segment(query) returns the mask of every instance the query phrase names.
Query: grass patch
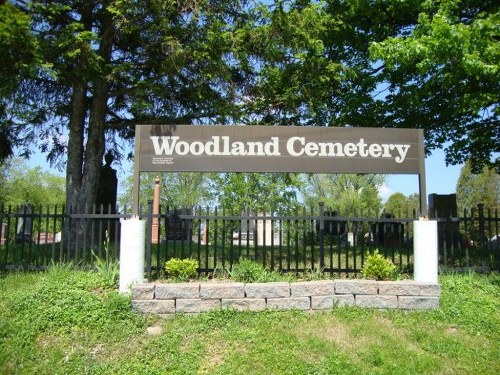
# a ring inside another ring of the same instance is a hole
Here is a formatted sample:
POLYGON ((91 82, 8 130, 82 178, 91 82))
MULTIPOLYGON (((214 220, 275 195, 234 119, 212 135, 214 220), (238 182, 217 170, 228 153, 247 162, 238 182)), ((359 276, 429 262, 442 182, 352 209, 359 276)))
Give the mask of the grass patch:
POLYGON ((107 288, 99 273, 59 267, 44 273, 9 273, 0 276, 0 370, 1 374, 29 374, 40 373, 63 374, 304 374, 479 374, 500 373, 500 315, 500 279, 499 275, 444 275, 440 280, 442 287, 441 309, 412 312, 365 310, 354 307, 336 308, 328 312, 316 313, 266 311, 258 313, 221 310, 195 316, 180 315, 168 320, 134 314, 130 308, 130 300, 107 288), (162 333, 150 336, 146 329, 151 326, 161 326, 162 333))

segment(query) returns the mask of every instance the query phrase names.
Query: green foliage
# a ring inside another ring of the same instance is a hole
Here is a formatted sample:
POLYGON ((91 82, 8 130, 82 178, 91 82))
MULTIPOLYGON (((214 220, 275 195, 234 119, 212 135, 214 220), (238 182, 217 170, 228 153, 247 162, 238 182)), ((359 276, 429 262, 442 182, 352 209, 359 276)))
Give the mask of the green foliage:
POLYGON ((65 201, 65 181, 64 177, 52 174, 44 170, 40 167, 29 168, 25 161, 21 159, 13 159, 0 168, 0 174, 4 175, 0 179, 0 204, 19 205, 28 203, 34 206, 42 206, 44 207, 57 205, 62 206, 65 201))
POLYGON ((384 205, 384 212, 390 214, 394 215, 395 218, 409 218, 413 217, 419 213, 420 209, 419 198, 418 194, 412 194, 408 197, 401 193, 395 193, 391 194, 384 205))
POLYGON ((262 282, 284 281, 289 279, 285 276, 273 271, 264 268, 259 262, 253 261, 249 259, 241 258, 238 263, 234 264, 232 270, 229 271, 230 277, 236 281, 247 283, 262 282))
POLYGON ((302 176, 306 180, 303 185, 307 187, 301 191, 305 201, 309 205, 317 206, 319 202, 324 202, 326 207, 331 208, 340 215, 355 215, 361 212, 373 212, 377 217, 381 207, 381 198, 378 190, 383 184, 385 180, 385 176, 372 174, 353 175, 349 174, 331 175, 326 175, 310 174, 312 175, 302 176))
POLYGON ((211 182, 212 188, 215 194, 218 205, 228 212, 241 212, 245 213, 249 210, 253 212, 275 212, 281 209, 289 209, 297 206, 297 188, 302 185, 296 173, 223 173, 212 175, 211 182))
POLYGON ((379 253, 376 249, 373 254, 369 255, 366 259, 362 269, 362 273, 363 277, 367 279, 382 280, 395 280, 398 278, 398 274, 397 267, 389 260, 379 253))
POLYGON ((230 273, 230 275, 235 281, 246 282, 246 283, 257 282, 263 275, 266 272, 262 265, 249 259, 241 258, 238 263, 234 265, 230 273))
MULTIPOLYGON (((177 208, 183 208, 201 206, 213 201, 212 197, 213 193, 210 189, 210 174, 205 173, 185 172, 151 173, 141 173, 140 182, 139 202, 143 207, 147 206, 148 200, 152 199, 154 186, 156 177, 160 178, 160 203, 162 207, 177 208)), ((120 206, 126 205, 130 207, 132 203, 133 175, 130 175, 127 179, 123 192, 118 198, 120 206)))
POLYGON ((307 281, 313 281, 329 279, 329 275, 328 274, 323 271, 325 270, 318 268, 314 268, 316 269, 311 269, 307 270, 303 273, 301 275, 302 278, 307 281))
POLYGON ((124 142, 134 139, 134 125, 141 123, 170 124, 228 123, 241 119, 241 96, 247 68, 240 64, 234 30, 247 22, 245 5, 241 2, 230 0, 217 1, 207 0, 178 4, 173 1, 116 1, 105 4, 69 1, 33 2, 28 12, 31 34, 39 46, 40 58, 45 66, 33 75, 26 75, 9 102, 7 115, 12 122, 6 128, 8 137, 16 141, 21 152, 29 155, 36 145, 46 154, 51 163, 67 166, 67 205, 79 211, 95 202, 94 194, 103 156, 107 150, 112 150, 117 159, 123 157, 124 142))
POLYGON ((174 279, 180 281, 187 281, 191 278, 197 276, 197 271, 199 267, 198 261, 194 259, 185 259, 173 258, 166 262, 165 267, 167 274, 174 279))
POLYGON ((474 0, 470 1, 449 0, 445 1, 425 1, 421 3, 418 16, 412 30, 379 42, 372 43, 371 54, 373 58, 382 60, 384 69, 382 75, 388 83, 387 92, 380 104, 387 112, 384 126, 417 127, 425 128, 427 152, 435 148, 441 148, 444 142, 452 142, 445 150, 447 163, 458 164, 470 160, 472 169, 477 172, 481 170, 483 165, 495 165, 493 158, 500 145, 499 107, 500 97, 498 86, 500 74, 499 66, 500 50, 498 43, 498 5, 493 1, 474 0))
POLYGON ((98 274, 102 277, 105 288, 115 288, 117 285, 119 274, 119 259, 113 259, 110 254, 109 247, 109 234, 106 230, 105 237, 104 246, 105 254, 105 258, 99 257, 92 249, 92 255, 94 256, 95 264, 98 274))
POLYGON ((484 204, 485 212, 486 216, 488 209, 492 210, 492 215, 495 209, 500 209, 500 174, 496 173, 494 169, 486 167, 478 174, 472 173, 470 163, 467 163, 462 167, 456 188, 457 198, 457 204, 459 211, 463 213, 463 210, 477 209, 477 204, 481 203, 484 204))

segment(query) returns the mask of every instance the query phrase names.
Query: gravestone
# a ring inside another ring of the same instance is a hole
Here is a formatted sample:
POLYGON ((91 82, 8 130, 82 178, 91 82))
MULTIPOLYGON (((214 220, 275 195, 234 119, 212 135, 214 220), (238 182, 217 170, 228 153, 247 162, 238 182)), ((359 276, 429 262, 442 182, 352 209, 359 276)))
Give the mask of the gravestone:
MULTIPOLYGON (((112 153, 108 151, 108 152, 105 156, 105 164, 101 167, 96 204, 96 213, 107 214, 116 214, 117 194, 117 181, 116 170, 111 167, 111 165, 114 160, 112 153)), ((115 224, 114 220, 110 226, 110 230, 108 234, 110 238, 114 238, 115 224)), ((107 219, 105 223, 102 227, 103 232, 99 234, 104 238, 109 222, 107 219)))
POLYGON ((112 153, 108 151, 108 152, 105 156, 105 164, 101 168, 100 177, 96 202, 98 212, 103 213, 116 213, 117 191, 117 183, 116 170, 111 167, 111 165, 114 159, 112 153))
POLYGON ((171 210, 167 211, 166 216, 166 241, 191 241, 190 237, 192 230, 192 220, 181 219, 180 215, 192 215, 192 209, 187 208, 179 209, 171 210))
POLYGON ((6 243, 7 241, 7 224, 5 223, 1 223, 0 232, 0 245, 2 245, 6 243))
MULTIPOLYGON (((458 212, 457 205, 456 194, 442 195, 433 193, 435 194, 429 194, 428 198, 429 204, 429 217, 435 219, 449 219, 452 217, 458 217, 458 212)), ((438 222, 438 243, 441 248, 446 243, 448 248, 453 245, 456 248, 459 242, 459 223, 450 221, 446 222, 438 222)))
POLYGON ((400 246, 404 241, 404 224, 396 219, 395 215, 391 213, 385 213, 380 217, 383 219, 394 219, 394 221, 383 221, 373 224, 371 229, 373 242, 375 244, 392 247, 396 247, 400 246))
POLYGON ((26 204, 21 207, 17 210, 18 219, 17 222, 15 240, 16 243, 26 242, 30 242, 32 239, 32 233, 33 219, 31 215, 32 213, 32 209, 30 205, 26 204))

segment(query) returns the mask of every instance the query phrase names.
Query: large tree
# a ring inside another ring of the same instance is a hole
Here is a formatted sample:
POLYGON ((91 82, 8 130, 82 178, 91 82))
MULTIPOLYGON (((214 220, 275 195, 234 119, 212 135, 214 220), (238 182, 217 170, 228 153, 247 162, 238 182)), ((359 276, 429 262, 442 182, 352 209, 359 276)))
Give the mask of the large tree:
POLYGON ((472 173, 472 169, 470 163, 467 163, 462 167, 456 188, 457 196, 457 203, 459 212, 463 212, 463 210, 477 209, 477 204, 483 204, 486 210, 492 210, 492 215, 494 215, 495 210, 500 210, 500 175, 490 168, 484 167, 481 173, 476 174, 472 173))
POLYGON ((472 167, 480 171, 483 164, 494 164, 494 153, 500 151, 499 97, 500 93, 498 3, 491 0, 447 0, 441 1, 413 0, 409 1, 389 0, 328 0, 317 2, 297 0, 273 3, 262 10, 260 23, 247 34, 242 33, 250 47, 249 51, 256 56, 258 75, 254 85, 249 87, 246 107, 250 121, 286 125, 403 127, 424 129, 427 153, 446 144, 446 161, 450 164, 459 164, 470 159, 472 167))
POLYGON ((411 29, 401 31, 398 36, 373 44, 371 51, 374 58, 381 59, 384 66, 382 75, 386 81, 386 94, 381 104, 386 114, 387 126, 401 127, 424 128, 427 151, 441 147, 445 143, 450 142, 446 149, 446 162, 450 164, 461 164, 468 160, 473 171, 480 172, 484 164, 496 164, 500 168, 499 159, 493 160, 494 153, 500 151, 500 65, 500 21, 498 2, 487 0, 422 1, 417 23, 411 29))
POLYGON ((379 191, 385 180, 385 175, 369 174, 350 174, 332 175, 316 174, 316 175, 303 175, 306 180, 304 183, 305 189, 302 190, 302 195, 306 204, 316 206, 319 202, 323 202, 327 208, 342 216, 354 215, 358 215, 362 213, 378 216, 382 207, 379 191))
POLYGON ((24 160, 19 158, 14 158, 9 160, 6 164, 0 167, 0 205, 18 205, 29 204, 36 207, 41 206, 45 208, 64 205, 65 199, 65 181, 64 177, 49 172, 39 167, 30 168, 24 160))
POLYGON ((10 119, 8 135, 26 143, 37 142, 54 162, 57 155, 67 153, 67 204, 77 211, 94 202, 102 157, 107 146, 120 154, 118 140, 133 136, 131 125, 139 123, 228 123, 239 122, 288 125, 415 127, 425 128, 427 151, 447 141, 453 142, 447 153, 447 160, 452 163, 470 159, 475 166, 488 161, 492 151, 498 150, 498 33, 497 10, 493 1, 355 0, 327 0, 323 2, 296 0, 244 4, 233 0, 170 1, 164 0, 80 1, 34 1, 30 10, 32 35, 37 39, 42 62, 35 77, 28 75, 8 104, 10 119))
POLYGON ((328 0, 321 2, 297 0, 273 3, 261 10, 261 21, 246 34, 242 33, 248 46, 249 53, 255 56, 258 75, 254 85, 249 87, 246 105, 250 121, 286 125, 343 126, 384 126, 383 115, 380 104, 375 100, 382 67, 370 58, 369 51, 371 42, 384 40, 399 33, 417 18, 419 1, 372 1, 328 0))
POLYGON ((56 161, 59 155, 66 154, 66 176, 67 206, 80 212, 95 202, 101 162, 106 148, 113 148, 116 157, 120 150, 116 143, 121 137, 129 138, 134 134, 131 125, 142 123, 190 123, 215 121, 224 124, 238 111, 235 105, 242 72, 233 56, 231 46, 231 29, 241 23, 241 2, 232 0, 214 1, 210 0, 177 2, 157 0, 141 1, 101 1, 43 1, 31 3, 32 34, 37 38, 44 64, 36 76, 23 81, 9 108, 16 116, 16 123, 9 126, 9 132, 26 141, 26 152, 32 147, 30 142, 38 143, 51 161, 56 161))
POLYGON ((242 213, 249 212, 283 213, 298 206, 298 200, 297 196, 298 188, 301 184, 297 174, 289 173, 221 173, 219 174, 212 174, 211 179, 212 190, 215 194, 215 203, 227 212, 242 213))
MULTIPOLYGON (((211 174, 192 172, 172 172, 168 173, 141 173, 140 180, 139 203, 144 208, 153 197, 154 193, 155 179, 159 177, 160 193, 160 203, 163 207, 163 211, 167 208, 187 208, 207 205, 213 203, 213 199, 215 192, 210 188, 211 182, 210 178, 211 174)), ((133 199, 133 175, 127 177, 125 188, 119 198, 119 202, 120 206, 124 206, 131 207, 133 199)))
POLYGON ((0 77, 3 77, 0 81, 0 164, 7 158, 12 156, 14 147, 21 140, 9 131, 9 126, 12 122, 12 116, 8 110, 9 101, 23 77, 30 76, 33 74, 35 69, 40 63, 38 54, 38 50, 35 37, 30 33, 30 19, 25 7, 22 3, 17 6, 9 2, 4 1, 0 1, 0 77))
POLYGON ((384 212, 393 215, 397 218, 409 218, 416 217, 419 212, 420 200, 418 194, 413 194, 406 196, 402 193, 398 192, 390 195, 384 205, 384 212))

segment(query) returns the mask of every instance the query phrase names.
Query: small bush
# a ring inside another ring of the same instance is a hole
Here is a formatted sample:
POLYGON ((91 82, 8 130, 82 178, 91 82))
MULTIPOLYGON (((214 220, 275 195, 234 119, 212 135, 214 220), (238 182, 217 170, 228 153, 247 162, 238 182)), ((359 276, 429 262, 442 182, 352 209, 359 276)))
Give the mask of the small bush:
POLYGON ((239 263, 235 264, 232 269, 230 275, 235 281, 243 282, 247 283, 256 282, 264 276, 262 275, 266 272, 262 265, 258 263, 248 259, 240 259, 239 263))
POLYGON ((166 262, 165 267, 166 271, 168 275, 176 280, 181 281, 187 281, 191 278, 196 276, 199 265, 198 261, 194 259, 185 259, 173 258, 166 262))
POLYGON ((362 274, 365 279, 384 280, 395 280, 398 278, 398 274, 397 267, 388 259, 387 259, 380 254, 377 249, 373 254, 368 256, 365 261, 362 271, 362 274))
POLYGON ((287 277, 282 275, 277 272, 265 269, 260 263, 247 259, 241 258, 239 263, 235 264, 230 272, 230 277, 236 281, 247 283, 260 282, 268 282, 283 281, 288 280, 287 277))

